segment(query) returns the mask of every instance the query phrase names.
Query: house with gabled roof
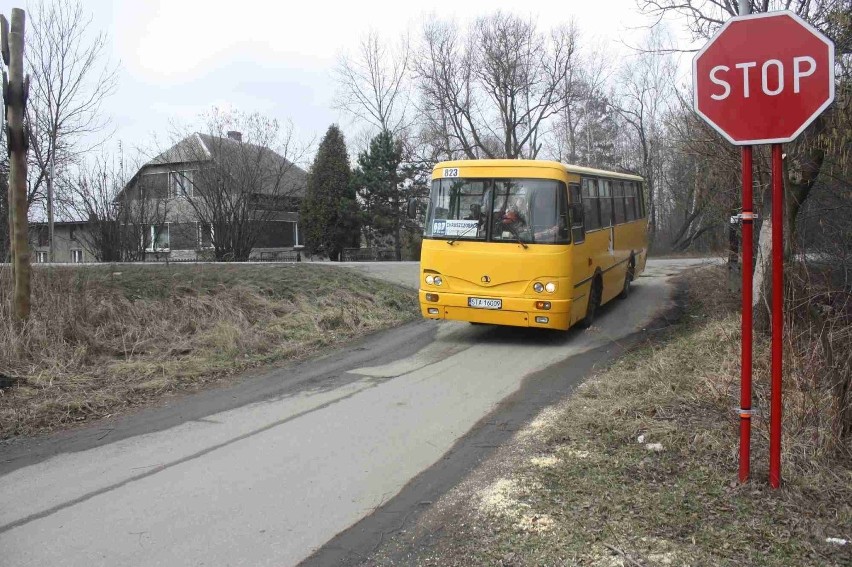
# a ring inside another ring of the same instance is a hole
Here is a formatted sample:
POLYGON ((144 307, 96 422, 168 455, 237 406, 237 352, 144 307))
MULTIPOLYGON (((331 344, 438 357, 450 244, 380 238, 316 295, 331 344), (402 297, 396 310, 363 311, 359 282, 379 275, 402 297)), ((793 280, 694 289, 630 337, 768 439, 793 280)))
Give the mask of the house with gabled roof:
POLYGON ((140 168, 117 198, 134 202, 134 215, 141 226, 140 236, 147 260, 244 259, 278 259, 299 248, 304 241, 299 223, 299 210, 305 194, 307 175, 305 171, 272 149, 245 142, 240 132, 230 131, 224 136, 196 133, 181 140, 140 168))

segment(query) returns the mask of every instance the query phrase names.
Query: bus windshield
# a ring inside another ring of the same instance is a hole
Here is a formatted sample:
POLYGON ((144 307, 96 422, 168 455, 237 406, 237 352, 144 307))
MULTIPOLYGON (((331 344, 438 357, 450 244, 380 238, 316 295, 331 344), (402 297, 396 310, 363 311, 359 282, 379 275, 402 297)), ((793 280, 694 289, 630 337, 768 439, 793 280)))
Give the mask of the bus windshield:
POLYGON ((469 240, 547 244, 564 244, 570 242, 567 215, 566 189, 564 184, 556 180, 538 179, 498 179, 444 178, 433 181, 426 221, 425 236, 431 238, 454 240, 469 240))

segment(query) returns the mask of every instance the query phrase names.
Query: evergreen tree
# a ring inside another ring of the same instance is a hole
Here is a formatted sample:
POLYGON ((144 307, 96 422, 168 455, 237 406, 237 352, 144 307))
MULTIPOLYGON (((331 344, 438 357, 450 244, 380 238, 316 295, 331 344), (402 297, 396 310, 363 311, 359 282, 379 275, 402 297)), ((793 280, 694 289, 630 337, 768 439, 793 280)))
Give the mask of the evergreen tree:
POLYGON ((348 154, 342 133, 336 125, 331 125, 319 146, 318 152, 308 174, 306 197, 302 206, 301 215, 305 229, 306 245, 311 254, 322 250, 334 261, 339 260, 344 247, 357 247, 359 243, 359 210, 352 185, 348 154))
POLYGON ((369 246, 375 246, 380 239, 391 238, 393 242, 396 260, 402 260, 402 254, 405 195, 405 176, 401 168, 402 158, 402 145, 393 139, 393 135, 387 131, 383 131, 371 140, 369 150, 361 153, 358 158, 358 165, 353 175, 353 182, 364 209, 365 234, 369 246))

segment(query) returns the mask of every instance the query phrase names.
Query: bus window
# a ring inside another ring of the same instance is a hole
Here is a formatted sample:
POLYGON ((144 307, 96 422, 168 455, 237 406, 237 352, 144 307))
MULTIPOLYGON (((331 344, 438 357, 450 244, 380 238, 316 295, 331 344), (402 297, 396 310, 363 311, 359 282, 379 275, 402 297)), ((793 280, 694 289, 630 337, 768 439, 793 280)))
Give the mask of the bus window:
POLYGON ((490 198, 490 182, 486 180, 469 180, 454 178, 446 178, 433 180, 429 209, 426 216, 425 236, 432 237, 458 239, 484 239, 486 235, 485 217, 490 198))
POLYGON ((628 222, 637 220, 636 199, 636 188, 634 183, 630 182, 625 182, 624 185, 625 198, 626 220, 628 222))
POLYGON ((597 180, 591 179, 582 179, 582 200, 584 211, 585 231, 595 230, 601 227, 598 193, 597 180))
POLYGON ((624 182, 620 181, 612 181, 613 189, 613 198, 614 220, 615 224, 620 224, 626 222, 625 207, 624 203, 625 199, 624 192, 625 194, 624 182))
POLYGON ((570 243, 566 198, 566 189, 564 183, 544 183, 538 182, 539 187, 532 191, 530 198, 530 229, 532 233, 532 242, 539 243, 570 243))
POLYGON ((492 218, 492 229, 491 240, 496 241, 520 241, 533 243, 569 243, 569 238, 565 196, 565 184, 552 180, 530 179, 496 180, 492 218))
POLYGON ((600 203, 601 227, 606 229, 612 225, 612 194, 610 182, 609 180, 601 180, 599 183, 599 199, 600 203))
POLYGON ((579 184, 572 183, 570 186, 570 224, 572 233, 571 237, 574 244, 578 244, 584 242, 585 238, 584 221, 584 211, 583 202, 581 196, 581 189, 579 184))

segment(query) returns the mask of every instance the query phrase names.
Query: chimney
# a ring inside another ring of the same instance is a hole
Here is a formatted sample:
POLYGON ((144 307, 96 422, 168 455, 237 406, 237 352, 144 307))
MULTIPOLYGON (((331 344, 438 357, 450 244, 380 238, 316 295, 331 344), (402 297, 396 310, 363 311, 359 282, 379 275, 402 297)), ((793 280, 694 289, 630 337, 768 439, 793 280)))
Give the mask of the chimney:
POLYGON ((242 142, 242 133, 238 131, 227 131, 227 137, 232 140, 234 140, 238 142, 242 142))

